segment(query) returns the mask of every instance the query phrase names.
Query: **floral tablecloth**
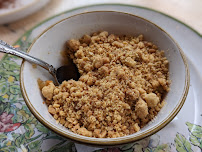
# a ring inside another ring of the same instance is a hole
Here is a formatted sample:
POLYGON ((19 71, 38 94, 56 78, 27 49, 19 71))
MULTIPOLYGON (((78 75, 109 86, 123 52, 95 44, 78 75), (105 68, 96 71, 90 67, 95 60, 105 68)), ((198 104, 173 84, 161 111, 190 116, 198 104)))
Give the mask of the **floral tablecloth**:
MULTIPOLYGON (((31 151, 61 152, 77 152, 76 147, 74 143, 54 133, 42 125, 31 113, 27 107, 23 99, 20 88, 19 78, 21 59, 10 55, 5 55, 0 62, 0 152, 5 152, 22 151, 24 152, 31 151)), ((100 152, 131 152, 135 151, 146 152, 166 152, 171 151, 186 152, 190 152, 196 149, 202 152, 202 128, 200 125, 191 123, 192 122, 187 122, 181 125, 186 125, 187 131, 189 138, 185 137, 182 133, 175 133, 175 137, 172 142, 162 143, 160 141, 160 135, 156 134, 152 136, 134 143, 126 145, 121 147, 113 148, 108 148, 97 150, 95 151, 100 152)), ((15 43, 15 47, 19 48, 25 51, 30 45, 32 41, 30 41, 30 35, 37 27, 27 32, 15 43)))

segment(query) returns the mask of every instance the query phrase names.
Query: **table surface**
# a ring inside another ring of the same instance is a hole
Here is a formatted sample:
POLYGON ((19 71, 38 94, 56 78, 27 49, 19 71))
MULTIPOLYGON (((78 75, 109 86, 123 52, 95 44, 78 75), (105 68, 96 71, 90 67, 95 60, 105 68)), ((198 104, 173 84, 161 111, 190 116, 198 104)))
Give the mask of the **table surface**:
MULTIPOLYGON (((78 7, 88 5, 104 3, 123 3, 123 1, 121 0, 87 0, 89 1, 83 0, 51 0, 51 2, 42 9, 39 11, 25 18, 10 24, 2 25, 0 25, 0 39, 1 39, 11 44, 13 44, 23 33, 42 21, 50 17, 66 10, 69 10, 78 7)), ((190 0, 192 1, 184 0, 171 0, 167 1, 163 0, 151 0, 153 1, 145 0, 124 0, 124 4, 129 4, 147 7, 162 12, 171 16, 181 21, 190 26, 197 31, 202 34, 202 16, 201 18, 202 12, 202 1, 200 0, 190 0)))

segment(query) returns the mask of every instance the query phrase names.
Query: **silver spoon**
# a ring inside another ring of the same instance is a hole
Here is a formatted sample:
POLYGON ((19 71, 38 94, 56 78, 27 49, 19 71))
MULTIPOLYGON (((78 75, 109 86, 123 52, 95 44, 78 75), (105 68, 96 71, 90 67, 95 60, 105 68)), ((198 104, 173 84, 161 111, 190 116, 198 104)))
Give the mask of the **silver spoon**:
POLYGON ((69 80, 71 79, 78 80, 80 76, 78 70, 76 66, 73 62, 70 62, 68 65, 62 66, 57 69, 55 68, 51 65, 45 62, 26 53, 17 49, 12 46, 1 40, 0 41, 0 52, 6 53, 9 54, 16 56, 17 56, 26 60, 27 61, 40 66, 49 71, 49 73, 53 76, 56 81, 56 82, 58 85, 62 83, 65 80, 69 80))

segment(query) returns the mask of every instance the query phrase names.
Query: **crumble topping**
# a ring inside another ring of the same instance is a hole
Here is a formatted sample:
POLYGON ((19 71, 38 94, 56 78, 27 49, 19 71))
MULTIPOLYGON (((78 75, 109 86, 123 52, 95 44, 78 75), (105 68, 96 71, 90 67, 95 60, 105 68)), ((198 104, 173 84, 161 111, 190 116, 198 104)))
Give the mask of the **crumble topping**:
POLYGON ((78 81, 72 80, 65 81, 59 86, 55 86, 52 81, 41 82, 42 93, 45 98, 49 113, 60 123, 73 132, 84 136, 100 138, 114 138, 128 135, 137 132, 156 116, 165 103, 163 99, 164 95, 169 91, 170 80, 169 79, 168 65, 169 63, 167 59, 164 55, 164 51, 160 51, 157 46, 143 39, 143 35, 139 35, 138 37, 128 36, 118 36, 104 31, 102 32, 98 32, 91 35, 84 35, 80 40, 72 39, 67 42, 68 54, 77 66, 81 76, 78 81))

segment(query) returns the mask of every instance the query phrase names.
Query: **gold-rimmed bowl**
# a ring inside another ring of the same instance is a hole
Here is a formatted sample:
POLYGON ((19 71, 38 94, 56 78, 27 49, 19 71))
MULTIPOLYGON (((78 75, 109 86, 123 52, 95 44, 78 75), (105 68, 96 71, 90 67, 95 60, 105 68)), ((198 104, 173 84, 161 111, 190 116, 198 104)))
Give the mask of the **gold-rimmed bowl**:
POLYGON ((171 80, 170 91, 166 96, 165 100, 167 103, 160 111, 155 119, 136 133, 127 136, 115 138, 96 138, 88 137, 76 134, 56 122, 56 121, 48 111, 46 104, 42 104, 44 100, 38 87, 37 80, 39 78, 43 80, 49 80, 53 79, 49 73, 39 67, 35 68, 29 63, 27 61, 23 61, 21 68, 20 81, 22 93, 26 103, 30 110, 41 123, 58 134, 75 141, 86 144, 104 146, 120 145, 136 141, 142 139, 155 133, 164 127, 175 117, 182 107, 185 101, 189 87, 189 76, 188 65, 182 51, 178 45, 169 34, 156 25, 149 21, 140 17, 130 14, 120 12, 106 11, 97 11, 93 12, 89 12, 80 14, 66 18, 53 25, 46 30, 36 39, 28 50, 29 54, 39 58, 51 64, 56 68, 62 66, 64 58, 60 53, 64 48, 66 41, 72 38, 79 38, 85 34, 91 34, 91 33, 104 30, 114 34, 120 34, 136 36, 143 33, 145 39, 154 43, 162 50, 165 50, 165 55, 169 61, 169 75, 171 80))

